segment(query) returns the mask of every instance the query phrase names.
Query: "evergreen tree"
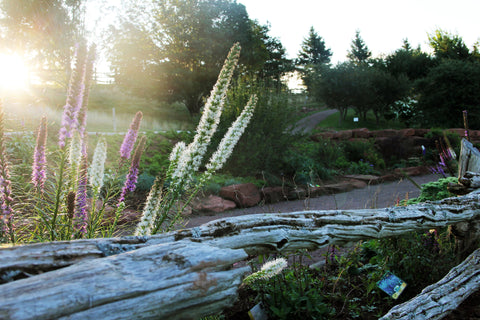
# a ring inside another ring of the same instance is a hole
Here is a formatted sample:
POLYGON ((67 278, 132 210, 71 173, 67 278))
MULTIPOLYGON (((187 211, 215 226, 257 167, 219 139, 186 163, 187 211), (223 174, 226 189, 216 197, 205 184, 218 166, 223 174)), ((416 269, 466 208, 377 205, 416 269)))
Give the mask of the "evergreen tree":
POLYGON ((327 49, 324 41, 315 31, 313 27, 311 27, 308 36, 303 41, 300 52, 298 54, 297 65, 304 66, 311 65, 326 64, 330 63, 330 59, 332 55, 331 50, 327 49))
POLYGON ((352 41, 351 46, 351 50, 348 52, 347 57, 349 60, 356 64, 362 64, 367 63, 368 60, 371 56, 372 55, 365 43, 363 39, 361 38, 359 30, 356 30, 355 38, 352 41))
POLYGON ((311 26, 308 37, 304 38, 300 52, 298 53, 298 57, 296 61, 297 70, 301 72, 303 81, 309 93, 312 94, 315 89, 312 84, 315 83, 321 72, 321 69, 330 63, 330 58, 332 54, 329 48, 327 49, 324 41, 315 31, 311 26))

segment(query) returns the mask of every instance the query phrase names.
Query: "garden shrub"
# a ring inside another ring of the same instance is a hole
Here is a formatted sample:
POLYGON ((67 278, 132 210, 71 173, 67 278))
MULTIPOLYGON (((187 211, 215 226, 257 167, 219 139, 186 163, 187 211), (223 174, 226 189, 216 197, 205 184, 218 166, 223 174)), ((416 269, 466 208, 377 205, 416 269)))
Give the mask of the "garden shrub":
POLYGON ((454 196, 454 194, 450 193, 447 188, 449 184, 453 183, 454 184, 458 182, 458 179, 455 177, 449 177, 447 178, 442 178, 436 181, 430 182, 422 185, 421 194, 416 198, 408 200, 405 204, 414 204, 421 203, 427 201, 431 201, 440 200, 445 198, 454 196))
POLYGON ((324 180, 331 179, 336 172, 333 168, 335 161, 341 154, 341 150, 338 145, 328 140, 322 142, 302 141, 294 143, 287 151, 283 159, 283 171, 286 175, 295 177, 296 182, 301 184, 314 183, 317 179, 324 180))
POLYGON ((245 81, 239 80, 229 93, 227 99, 226 108, 223 113, 217 133, 214 137, 212 145, 216 145, 232 122, 239 114, 251 93, 257 93, 258 101, 255 113, 247 129, 238 143, 223 171, 238 176, 254 176, 263 172, 279 173, 283 169, 281 160, 294 141, 298 140, 300 136, 292 135, 288 130, 295 122, 294 107, 289 104, 287 92, 278 91, 260 83, 255 86, 248 86, 245 81))
POLYGON ((299 264, 295 264, 281 273, 270 278, 262 279, 258 280, 250 285, 253 290, 257 295, 257 300, 262 303, 271 319, 322 319, 327 318, 335 314, 335 309, 328 305, 324 295, 323 289, 324 283, 316 270, 310 269, 306 266, 299 264))

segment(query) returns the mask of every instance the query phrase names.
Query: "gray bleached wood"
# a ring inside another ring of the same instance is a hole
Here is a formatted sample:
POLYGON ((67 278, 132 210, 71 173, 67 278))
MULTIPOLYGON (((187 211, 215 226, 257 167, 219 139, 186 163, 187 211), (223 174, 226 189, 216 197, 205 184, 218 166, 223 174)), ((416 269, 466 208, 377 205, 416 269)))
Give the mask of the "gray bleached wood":
POLYGON ((461 148, 459 157, 459 161, 458 168, 459 168, 458 177, 463 177, 467 171, 473 172, 480 173, 480 151, 474 147, 472 143, 465 139, 461 139, 461 148))
POLYGON ((315 249, 330 244, 340 244, 365 239, 386 237, 403 234, 415 230, 424 230, 476 219, 480 214, 479 192, 473 192, 465 196, 445 199, 440 201, 402 207, 395 207, 383 209, 339 210, 328 210, 306 211, 289 213, 248 215, 216 220, 195 228, 180 230, 156 236, 82 240, 25 245, 0 249, 0 276, 17 271, 30 273, 34 270, 46 271, 70 265, 81 261, 104 257, 162 243, 171 243, 181 239, 187 239, 208 244, 220 248, 243 249, 249 254, 290 251, 302 248, 315 249))
MULTIPOLYGON (((289 251, 303 248, 314 249, 330 244, 339 244, 372 238, 380 238, 404 234, 411 231, 462 223, 475 222, 480 214, 479 192, 475 191, 467 195, 424 204, 383 209, 311 211, 276 214, 260 214, 216 220, 196 228, 181 230, 157 236, 83 240, 59 242, 0 248, 0 277, 10 281, 9 274, 18 275, 41 274, 0 285, 0 318, 13 319, 196 319, 203 315, 216 313, 233 303, 242 279, 249 268, 231 268, 233 264, 246 258, 248 254, 289 251)), ((448 286, 442 281, 425 289, 426 298, 441 301, 453 299, 458 306, 467 296, 465 289, 478 290, 478 255, 452 270, 448 286)), ((404 310, 412 310, 419 300, 412 300, 403 305, 404 310)), ((433 312, 423 319, 436 319, 446 315, 433 312)), ((472 168, 470 159, 465 165, 472 168)))
POLYGON ((451 270, 447 275, 438 282, 425 288, 421 293, 412 299, 391 309, 388 313, 381 318, 381 320, 434 319, 441 319, 449 313, 454 310, 469 296, 480 288, 480 249, 476 249, 466 260, 456 267, 451 270))
MULTIPOLYGON (((475 219, 480 215, 479 193, 472 193, 465 196, 406 207, 370 210, 332 211, 311 211, 276 214, 261 214, 216 220, 196 228, 180 230, 158 236, 146 237, 130 237, 115 239, 98 239, 39 244, 0 249, 0 261, 5 262, 4 254, 9 257, 26 252, 40 258, 42 252, 49 252, 50 256, 41 263, 42 267, 48 269, 70 264, 71 266, 0 285, 0 318, 29 319, 47 319, 52 318, 81 319, 146 319, 164 317, 195 318, 199 315, 218 312, 234 301, 237 287, 248 268, 226 270, 236 262, 246 258, 247 254, 294 250, 301 248, 318 248, 329 244, 400 235, 413 230, 422 230, 475 219), (198 288, 191 291, 185 288, 198 288)), ((14 267, 28 269, 27 265, 9 264, 10 271, 14 267)), ((22 263, 28 262, 27 257, 22 257, 22 263)), ((34 258, 29 268, 34 268, 34 258)))
POLYGON ((183 319, 195 319, 207 314, 220 310, 233 303, 236 297, 236 290, 249 267, 231 269, 232 264, 248 257, 242 250, 219 249, 205 244, 185 240, 172 243, 150 246, 100 259, 85 261, 65 268, 5 284, 0 287, 0 319, 183 319))

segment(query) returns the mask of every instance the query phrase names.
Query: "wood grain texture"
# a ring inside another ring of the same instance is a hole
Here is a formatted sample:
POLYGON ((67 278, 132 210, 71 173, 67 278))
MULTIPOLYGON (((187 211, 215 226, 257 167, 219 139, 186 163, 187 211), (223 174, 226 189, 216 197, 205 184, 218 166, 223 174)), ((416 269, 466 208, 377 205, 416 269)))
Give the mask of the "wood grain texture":
POLYGON ((418 295, 412 299, 391 309, 388 313, 381 318, 381 320, 434 319, 440 319, 447 315, 454 310, 469 296, 480 288, 480 249, 476 249, 466 260, 456 267, 451 270, 447 275, 438 282, 427 287, 418 295))
POLYGON ((12 282, 0 286, 0 319, 90 319, 194 319, 204 314, 221 310, 228 305, 232 304, 236 297, 236 290, 249 267, 231 269, 232 264, 247 257, 243 250, 219 249, 208 245, 185 240, 172 243, 148 246, 140 249, 104 258, 86 261, 54 271, 12 282))

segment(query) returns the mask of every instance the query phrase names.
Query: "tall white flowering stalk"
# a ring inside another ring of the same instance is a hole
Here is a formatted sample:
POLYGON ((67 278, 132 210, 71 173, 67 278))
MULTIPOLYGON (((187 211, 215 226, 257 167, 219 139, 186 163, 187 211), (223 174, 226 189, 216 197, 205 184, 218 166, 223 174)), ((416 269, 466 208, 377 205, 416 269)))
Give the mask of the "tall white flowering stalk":
POLYGON ((155 217, 159 209, 160 204, 161 200, 162 190, 162 185, 161 180, 157 177, 149 193, 143 212, 140 222, 137 225, 134 235, 138 236, 141 235, 149 235, 154 227, 155 217))
POLYGON ((204 180, 208 180, 214 173, 222 168, 232 153, 235 146, 238 142, 252 118, 257 101, 256 96, 252 96, 242 112, 226 133, 219 144, 216 151, 212 156, 209 162, 206 166, 207 170, 203 178, 204 180))
POLYGON ((286 268, 288 264, 286 259, 282 258, 279 258, 274 260, 266 262, 261 268, 260 270, 246 277, 243 281, 244 284, 250 284, 260 279, 268 279, 282 272, 282 270, 286 268))
POLYGON ((93 156, 92 161, 89 172, 89 183, 92 189, 93 194, 98 194, 103 186, 104 181, 105 163, 107 156, 107 144, 105 138, 101 137, 97 143, 93 156))
POLYGON ((74 131, 73 136, 71 140, 68 157, 68 162, 70 166, 70 178, 69 182, 70 186, 70 190, 76 189, 76 184, 78 181, 78 177, 82 156, 83 145, 81 137, 78 131, 74 131))
POLYGON ((241 47, 237 42, 231 49, 209 98, 207 99, 202 116, 196 130, 196 134, 193 140, 183 151, 179 156, 177 163, 170 163, 175 166, 170 177, 173 188, 182 188, 191 178, 193 173, 197 171, 201 164, 204 156, 210 143, 212 137, 218 126, 225 101, 229 85, 238 61, 241 47))
POLYGON ((193 176, 199 169, 212 138, 217 129, 225 101, 229 85, 235 68, 238 62, 240 50, 240 44, 235 44, 230 51, 210 96, 207 101, 193 140, 187 147, 182 141, 176 145, 170 155, 170 165, 166 174, 164 184, 158 178, 151 190, 146 202, 141 220, 135 232, 136 235, 145 235, 154 234, 158 232, 171 230, 176 222, 180 219, 185 208, 197 193, 202 185, 207 182, 213 173, 221 168, 228 158, 252 116, 256 102, 256 98, 252 97, 242 113, 229 130, 219 145, 217 151, 212 157, 207 165, 207 170, 193 188, 190 188, 193 176), (182 196, 184 200, 179 201, 182 196))

